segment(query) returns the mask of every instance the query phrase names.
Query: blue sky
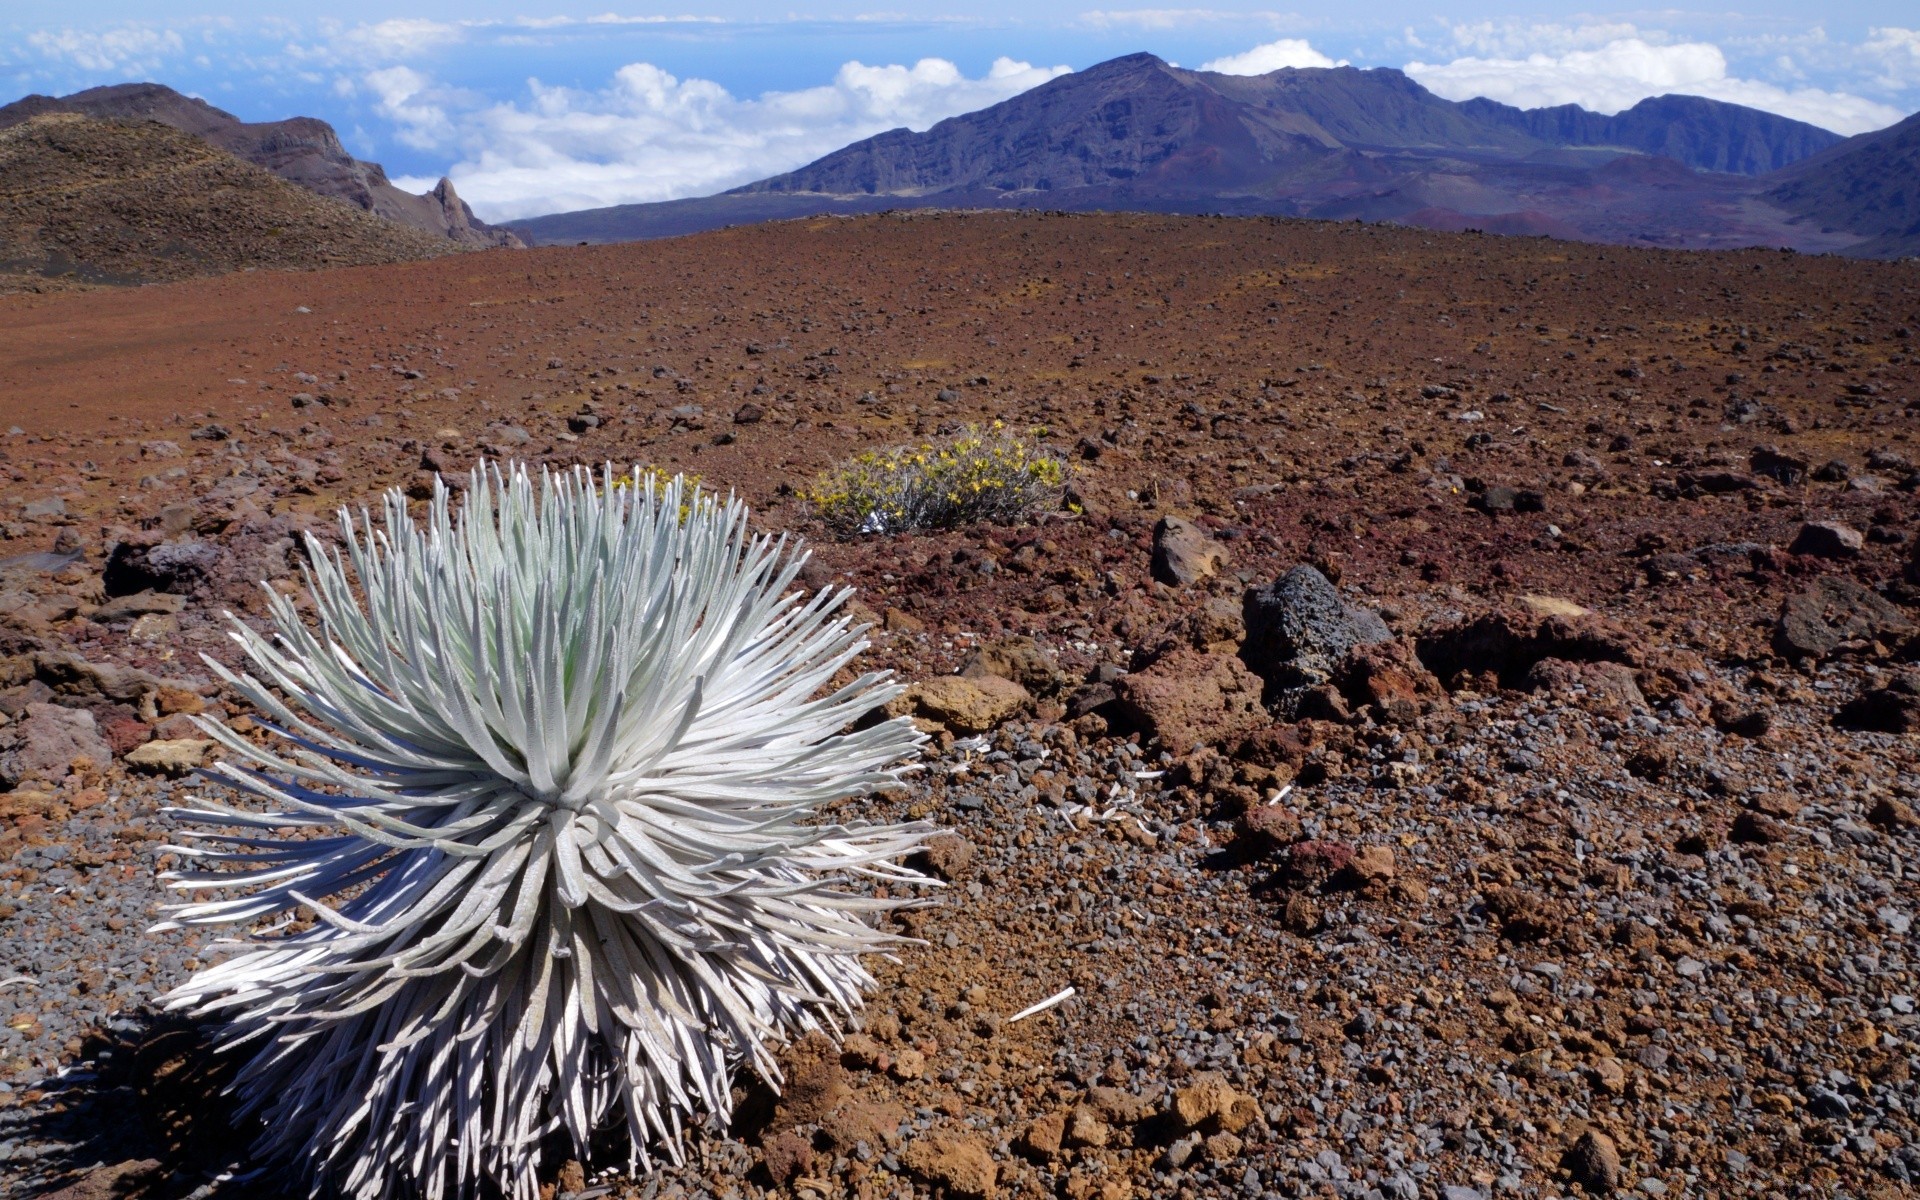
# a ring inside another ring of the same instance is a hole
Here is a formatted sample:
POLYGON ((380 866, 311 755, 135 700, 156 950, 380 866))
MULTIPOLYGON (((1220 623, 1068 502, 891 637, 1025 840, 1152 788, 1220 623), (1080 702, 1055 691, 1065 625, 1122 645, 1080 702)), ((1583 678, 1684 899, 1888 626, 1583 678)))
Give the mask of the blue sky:
POLYGON ((1920 108, 1920 16, 1909 1, 1850 3, 1842 10, 1778 0, 1731 9, 1511 10, 1389 1, 1366 6, 1326 3, 1284 13, 1246 2, 1145 8, 1038 0, 894 11, 851 6, 808 10, 751 2, 641 6, 591 0, 574 9, 550 1, 341 0, 321 6, 273 0, 172 3, 90 0, 81 20, 73 3, 13 0, 0 15, 0 100, 142 78, 165 82, 253 121, 306 114, 331 121, 354 153, 382 162, 398 182, 420 191, 448 173, 483 217, 498 219, 605 204, 706 194, 800 165, 851 141, 899 125, 919 129, 1117 55, 1145 49, 1185 66, 1252 74, 1282 66, 1396 66, 1450 99, 1482 94, 1524 106, 1572 102, 1609 113, 1665 91, 1698 94, 1776 111, 1849 134, 1883 126, 1920 108))

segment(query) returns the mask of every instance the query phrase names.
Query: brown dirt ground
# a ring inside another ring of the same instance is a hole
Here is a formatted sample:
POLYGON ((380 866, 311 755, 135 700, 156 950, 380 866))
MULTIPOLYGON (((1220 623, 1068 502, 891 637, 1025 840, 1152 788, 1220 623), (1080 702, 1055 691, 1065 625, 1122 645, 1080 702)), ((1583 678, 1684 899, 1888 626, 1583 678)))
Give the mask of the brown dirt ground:
MULTIPOLYGON (((126 291, 0 298, 0 436, 0 526, 11 554, 81 543, 91 558, 172 503, 212 504, 222 476, 259 481, 247 504, 302 523, 490 452, 568 463, 649 462, 739 490, 771 527, 810 528, 794 488, 860 449, 933 436, 970 420, 1040 427, 1075 460, 1076 515, 1025 526, 819 545, 818 559, 887 619, 873 658, 918 679, 954 669, 980 637, 1034 635, 1074 674, 1141 653, 1212 598, 1236 609, 1242 587, 1312 561, 1409 636, 1537 593, 1599 609, 1650 698, 1691 697, 1657 736, 1515 688, 1473 663, 1403 731, 1423 764, 1472 739, 1479 696, 1520 729, 1562 709, 1573 732, 1542 753, 1564 773, 1640 779, 1597 834, 1503 773, 1449 765, 1436 798, 1415 803, 1359 783, 1403 743, 1382 711, 1300 723, 1291 771, 1352 790, 1309 817, 1329 840, 1399 847, 1402 874, 1311 901, 1379 923, 1364 980, 1288 898, 1230 853, 1199 883, 1151 856, 1232 842, 1218 811, 1273 762, 1174 761, 1146 837, 1095 829, 1024 876, 955 871, 986 894, 928 910, 909 926, 933 944, 886 968, 870 1026, 882 1052, 791 1062, 842 1105, 835 1121, 777 1120, 742 1143, 717 1138, 661 1194, 767 1190, 766 1167, 800 1152, 770 1131, 796 1127, 819 1160, 795 1175, 793 1194, 967 1194, 978 1149, 1010 1195, 1336 1194, 1316 1154, 1361 1158, 1405 1143, 1436 1169, 1417 1184, 1547 1195, 1571 1187, 1562 1153, 1604 1130, 1638 1179, 1706 1194, 1900 1194, 1889 1156, 1915 1142, 1912 1023, 1874 1007, 1915 989, 1907 944, 1858 914, 1821 947, 1770 924, 1751 902, 1675 881, 1735 869, 1796 903, 1822 880, 1875 872, 1823 828, 1713 863, 1742 812, 1795 785, 1768 762, 1826 761, 1846 814, 1916 790, 1911 742, 1834 734, 1832 708, 1909 656, 1898 644, 1857 645, 1841 664, 1798 672, 1770 642, 1782 601, 1818 578, 1852 579, 1911 605, 1914 425, 1920 410, 1920 272, 1912 265, 1757 252, 1684 254, 1353 225, 1203 218, 923 213, 782 223, 644 244, 474 254, 393 266, 236 275, 126 291), (1196 1067, 1167 1046, 1129 1053, 1138 1032, 1238 1037, 1235 1085, 1257 1097, 1258 1120, 1199 1119, 1208 1173, 1165 1166, 1178 1115, 1138 1122, 1114 1094, 1191 1086, 1196 1067), (1854 1049, 1794 1066, 1708 1020, 1708 1001, 1748 1012, 1767 989, 1812 993, 1868 1024, 1832 1027, 1854 1049), (1152 522, 1168 512, 1192 518, 1231 550, 1226 573, 1174 589, 1148 578, 1152 522), (988 1030, 968 1014, 1009 1012, 1068 981, 1089 993, 1087 1015, 988 1030), (1284 984, 1299 1025, 1262 1036, 1220 974, 1284 984), (1803 520, 1883 530, 1846 561, 1786 553, 1803 520), (1877 1126, 1847 1126, 1817 1099, 1840 1069, 1890 1106, 1877 1126), (1115 889, 1137 902, 1096 941, 1051 932, 1071 909, 1115 889), (1687 1008, 1644 985, 1699 960, 1736 980, 1687 1008), (862 1113, 889 1129, 911 1115, 934 1132, 881 1160, 856 1152, 862 1113), (1016 1152, 1034 1118, 1085 1111, 1083 1138, 1063 1152, 1016 1152), (1424 1028, 1435 1057, 1368 1059, 1376 1019, 1424 1028), (1757 478, 1755 448, 1847 467, 1827 483, 1757 478), (1737 746, 1705 716, 1709 701, 1771 713, 1774 732, 1737 746), (1541 962, 1593 973, 1598 999, 1513 987, 1541 962), (1766 929, 1763 942, 1717 940, 1723 902, 1766 929), (63 498, 59 520, 14 519, 20 501, 63 498), (1857 985, 1847 964, 1871 947, 1886 976, 1857 985), (1521 1146, 1514 1172, 1476 1147, 1521 1146), (1744 764, 1731 784, 1711 756, 1744 764)), ((1057 830, 970 825, 941 806, 949 781, 915 803, 956 823, 999 873, 1057 830)), ((137 645, 80 617, 59 630, 90 656, 164 668, 174 648, 137 645)), ((1108 756, 1126 733, 1092 718, 1068 739, 1108 756)), ((1913 908, 1913 876, 1894 874, 1893 901, 1913 908)), ((1911 829, 1873 853, 1911 856, 1911 829)), ((1043 702, 1032 730, 1063 719, 1043 702)))

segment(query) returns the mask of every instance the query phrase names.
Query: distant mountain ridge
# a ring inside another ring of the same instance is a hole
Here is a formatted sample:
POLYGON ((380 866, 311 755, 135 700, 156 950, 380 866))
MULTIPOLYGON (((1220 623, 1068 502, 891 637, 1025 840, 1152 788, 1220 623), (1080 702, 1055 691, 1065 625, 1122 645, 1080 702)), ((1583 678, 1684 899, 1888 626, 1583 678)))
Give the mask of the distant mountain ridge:
POLYGON ((1571 106, 1527 111, 1487 100, 1447 101, 1393 69, 1302 68, 1246 77, 1182 70, 1150 54, 1133 54, 1063 76, 988 108, 948 119, 919 134, 900 128, 854 143, 803 167, 711 197, 565 213, 513 223, 530 242, 617 240, 682 233, 745 221, 901 207, 1024 207, 1258 214, 1395 221, 1444 229, 1472 228, 1686 248, 1769 245, 1842 252, 1871 239, 1845 225, 1810 221, 1771 195, 1761 176, 1842 146, 1840 135, 1774 114, 1693 96, 1656 96, 1612 117, 1571 106))
POLYGON ((1460 103, 1462 111, 1483 123, 1516 129, 1549 144, 1592 147, 1614 146, 1668 158, 1700 170, 1748 175, 1764 174, 1812 156, 1845 140, 1839 135, 1813 125, 1767 112, 1689 95, 1670 94, 1644 99, 1627 110, 1608 116, 1570 105, 1524 110, 1481 97, 1460 103))
POLYGON ((0 130, 0 291, 72 284, 140 284, 253 268, 296 269, 405 261, 459 253, 462 247, 443 236, 400 224, 314 193, 186 132, 155 121, 107 119, 51 110, 0 130))
POLYGON ((101 119, 153 120, 199 138, 320 195, 338 199, 377 216, 475 248, 521 245, 515 234, 480 223, 444 177, 432 192, 417 196, 393 186, 380 165, 356 159, 347 152, 330 124, 314 118, 300 117, 251 124, 202 101, 156 83, 129 83, 90 89, 59 98, 36 94, 0 107, 0 130, 48 113, 70 113, 101 119))
POLYGON ((1868 235, 1858 252, 1885 257, 1920 254, 1920 113, 1886 129, 1862 134, 1778 173, 1779 184, 1769 192, 1769 198, 1800 215, 1803 219, 1868 235))

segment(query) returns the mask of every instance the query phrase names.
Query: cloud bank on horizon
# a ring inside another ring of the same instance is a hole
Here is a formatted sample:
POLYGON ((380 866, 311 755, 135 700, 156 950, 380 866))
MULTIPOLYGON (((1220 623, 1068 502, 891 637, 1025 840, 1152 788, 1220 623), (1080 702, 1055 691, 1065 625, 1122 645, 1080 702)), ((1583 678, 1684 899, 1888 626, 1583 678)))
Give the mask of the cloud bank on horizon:
POLYGON ((354 24, 214 15, 171 22, 17 25, 0 42, 0 85, 55 93, 140 78, 165 82, 256 120, 304 113, 332 121, 355 152, 384 162, 400 185, 421 191, 447 173, 483 218, 496 221, 579 208, 703 195, 795 168, 849 143, 895 127, 923 130, 943 119, 1002 101, 1076 68, 1138 48, 1225 74, 1259 74, 1286 67, 1396 66, 1437 94, 1456 101, 1480 95, 1525 108, 1570 103, 1608 114, 1665 92, 1699 95, 1770 111, 1847 134, 1888 126, 1920 106, 1920 29, 1871 25, 1849 39, 1775 21, 1729 34, 1593 18, 1577 25, 1508 20, 1343 31, 1336 22, 1201 8, 1082 11, 1053 22, 878 15, 844 20, 745 21, 710 15, 396 17, 354 24))

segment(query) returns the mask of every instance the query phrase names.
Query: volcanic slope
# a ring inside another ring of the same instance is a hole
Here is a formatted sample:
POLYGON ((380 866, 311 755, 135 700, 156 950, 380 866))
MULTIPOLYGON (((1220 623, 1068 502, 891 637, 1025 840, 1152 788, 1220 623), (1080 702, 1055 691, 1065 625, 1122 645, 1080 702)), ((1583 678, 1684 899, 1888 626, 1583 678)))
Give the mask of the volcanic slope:
POLYGON ((49 114, 0 131, 0 274, 13 287, 48 286, 41 281, 140 283, 248 268, 302 268, 430 257, 456 250, 453 243, 319 197, 209 144, 159 123, 97 120, 70 114, 49 114))
POLYGON ((1779 174, 1780 183, 1770 197, 1821 228, 1843 228, 1870 236, 1870 240, 1848 252, 1881 257, 1920 256, 1920 113, 1889 128, 1853 138, 1779 174))
POLYGON ((418 196, 393 186, 380 165, 349 156, 330 124, 308 116, 251 124, 205 102, 156 83, 128 83, 87 89, 61 98, 34 94, 0 107, 0 130, 46 113, 64 112, 111 120, 157 121, 193 135, 307 189, 403 225, 441 236, 467 248, 520 245, 517 236, 479 222, 445 177, 429 192, 418 196))
POLYGON ((138 291, 1 298, 0 457, 0 709, 33 730, 92 719, 111 762, 47 762, 0 802, 0 979, 32 978, 0 991, 0 1126, 10 1187, 36 1195, 70 1184, 155 1200, 192 1194, 245 1153, 185 1035, 156 1035, 139 1008, 207 950, 183 934, 150 935, 169 805, 207 788, 127 765, 133 747, 190 737, 189 707, 266 736, 196 656, 231 656, 221 611, 260 618, 263 580, 297 593, 301 528, 494 453, 553 465, 649 462, 740 491, 764 528, 821 532, 793 491, 853 454, 996 418, 1043 434, 1073 461, 1072 502, 1022 525, 818 544, 804 585, 856 584, 879 664, 940 685, 911 701, 934 734, 930 769, 865 815, 930 817, 955 831, 926 864, 953 884, 900 927, 925 941, 886 964, 857 1039, 788 1051, 786 1100, 754 1092, 736 1129, 696 1131, 687 1164, 644 1182, 548 1163, 557 1190, 622 1196, 1228 1196, 1905 1195, 1918 1175, 1920 834, 1916 585, 1920 287, 1908 265, 1756 252, 1684 254, 1347 224, 1199 218, 928 213, 770 224, 642 245, 551 249, 319 272, 234 274, 138 291), (1261 704, 1263 586, 1305 563, 1343 589, 1314 619, 1352 632, 1368 607, 1392 637, 1321 664, 1324 680, 1261 704), (1183 574, 1155 567, 1156 528, 1184 545, 1183 574), (1074 998, 1017 1024, 1009 1016, 1071 985, 1074 998), (1022 691, 945 675, 1017 675, 1022 691))
POLYGON ((1778 245, 1829 251, 1863 240, 1859 232, 1794 222, 1745 172, 1769 170, 1840 142, 1831 132, 1763 112, 1696 97, 1661 96, 1611 118, 1572 107, 1526 111, 1484 101, 1451 103, 1394 69, 1288 69, 1248 77, 1182 70, 1149 54, 1135 54, 1066 75, 996 105, 938 123, 923 133, 897 129, 847 146, 804 167, 712 197, 557 214, 515 224, 530 240, 552 242, 660 236, 779 216, 876 211, 884 207, 984 207, 1274 214, 1393 222, 1453 230, 1472 228, 1683 248, 1778 245))

